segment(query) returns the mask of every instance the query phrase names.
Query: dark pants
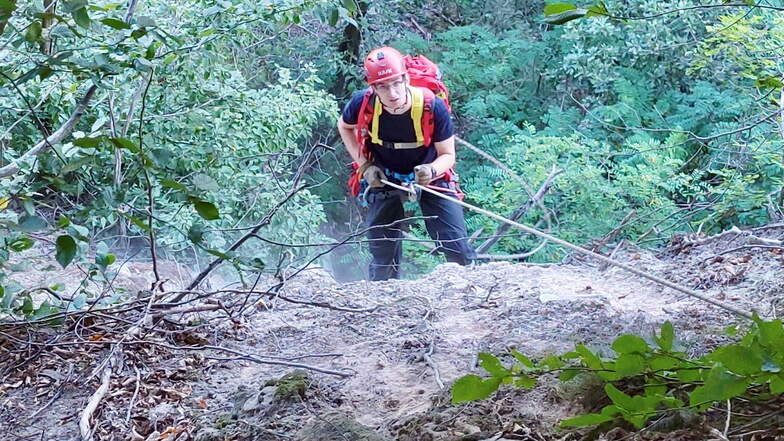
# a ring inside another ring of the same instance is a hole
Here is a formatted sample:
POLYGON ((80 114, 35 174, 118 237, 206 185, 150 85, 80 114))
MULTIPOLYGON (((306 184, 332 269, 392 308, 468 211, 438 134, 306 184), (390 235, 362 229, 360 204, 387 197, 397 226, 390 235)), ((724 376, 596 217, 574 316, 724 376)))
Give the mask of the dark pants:
MULTIPOLYGON (((436 216, 425 220, 426 228, 431 238, 436 241, 439 251, 444 253, 448 261, 464 265, 471 263, 476 257, 474 249, 468 244, 467 235, 462 206, 426 192, 422 192, 419 203, 424 217, 436 216)), ((373 257, 369 267, 369 280, 386 280, 392 278, 399 278, 402 255, 402 222, 388 227, 371 228, 368 233, 370 251, 373 257)), ((377 190, 372 188, 367 197, 369 208, 366 226, 371 227, 390 224, 403 218, 404 214, 401 196, 406 197, 402 191, 386 187, 377 190)))

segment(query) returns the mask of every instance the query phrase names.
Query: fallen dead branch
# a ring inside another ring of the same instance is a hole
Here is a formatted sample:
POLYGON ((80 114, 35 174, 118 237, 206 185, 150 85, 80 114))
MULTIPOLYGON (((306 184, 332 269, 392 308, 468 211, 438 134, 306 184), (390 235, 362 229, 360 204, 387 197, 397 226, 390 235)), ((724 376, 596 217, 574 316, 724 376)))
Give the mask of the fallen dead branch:
POLYGON ((105 367, 104 366, 100 387, 94 392, 84 410, 82 411, 79 424, 80 432, 82 441, 93 441, 93 431, 90 423, 93 414, 103 398, 108 392, 112 375, 112 366, 110 365, 105 367))

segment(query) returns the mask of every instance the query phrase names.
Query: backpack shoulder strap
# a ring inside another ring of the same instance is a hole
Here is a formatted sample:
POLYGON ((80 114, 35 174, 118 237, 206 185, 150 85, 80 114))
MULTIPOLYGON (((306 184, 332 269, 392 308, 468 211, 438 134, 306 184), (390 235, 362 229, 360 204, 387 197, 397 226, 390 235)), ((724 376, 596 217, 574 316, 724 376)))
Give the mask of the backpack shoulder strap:
MULTIPOLYGON (((373 102, 374 101, 378 102, 380 100, 374 100, 374 95, 372 89, 370 88, 365 90, 362 102, 359 109, 358 115, 357 126, 355 130, 356 139, 360 147, 361 153, 367 156, 367 150, 365 146, 365 139, 368 133, 368 128, 373 118, 374 111, 373 102)), ((378 124, 373 124, 376 128, 378 124)))
POLYGON ((416 138, 417 145, 427 145, 423 131, 423 126, 422 122, 425 104, 425 95, 424 90, 418 87, 411 87, 409 88, 412 98, 412 106, 410 112, 416 138))
POLYGON ((431 145, 434 130, 433 101, 435 97, 434 93, 428 89, 424 88, 419 88, 423 93, 423 100, 422 102, 423 106, 420 121, 420 128, 422 136, 422 145, 431 145))

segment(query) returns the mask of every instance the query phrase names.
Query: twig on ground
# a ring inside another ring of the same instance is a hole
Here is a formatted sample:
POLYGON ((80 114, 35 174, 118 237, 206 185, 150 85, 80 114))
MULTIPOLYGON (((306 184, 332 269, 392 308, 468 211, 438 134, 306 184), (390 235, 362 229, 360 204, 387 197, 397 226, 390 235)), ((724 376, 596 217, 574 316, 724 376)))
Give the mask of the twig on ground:
POLYGON ((424 360, 433 371, 434 373, 435 380, 439 388, 439 389, 443 390, 445 387, 443 382, 440 376, 440 372, 437 366, 431 357, 433 355, 435 346, 435 338, 431 339, 428 351, 423 355, 424 360))
POLYGON ((133 367, 136 375, 135 388, 134 392, 130 400, 126 416, 125 423, 126 426, 129 426, 135 401, 139 391, 141 382, 141 377, 138 368, 134 365, 133 367))
POLYGON ((100 402, 109 390, 112 373, 112 365, 108 365, 104 367, 101 379, 101 385, 93 394, 82 412, 79 424, 81 437, 81 441, 93 441, 92 431, 93 432, 90 422, 93 414, 97 408, 100 402))

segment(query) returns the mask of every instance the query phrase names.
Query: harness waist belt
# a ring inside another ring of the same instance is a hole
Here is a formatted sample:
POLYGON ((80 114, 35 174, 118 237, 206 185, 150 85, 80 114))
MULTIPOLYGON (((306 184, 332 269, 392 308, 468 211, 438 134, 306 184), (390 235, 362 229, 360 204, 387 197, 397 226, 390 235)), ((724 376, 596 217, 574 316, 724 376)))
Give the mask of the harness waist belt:
POLYGON ((381 143, 382 147, 389 149, 412 149, 422 147, 422 145, 416 142, 394 142, 382 141, 381 143))

